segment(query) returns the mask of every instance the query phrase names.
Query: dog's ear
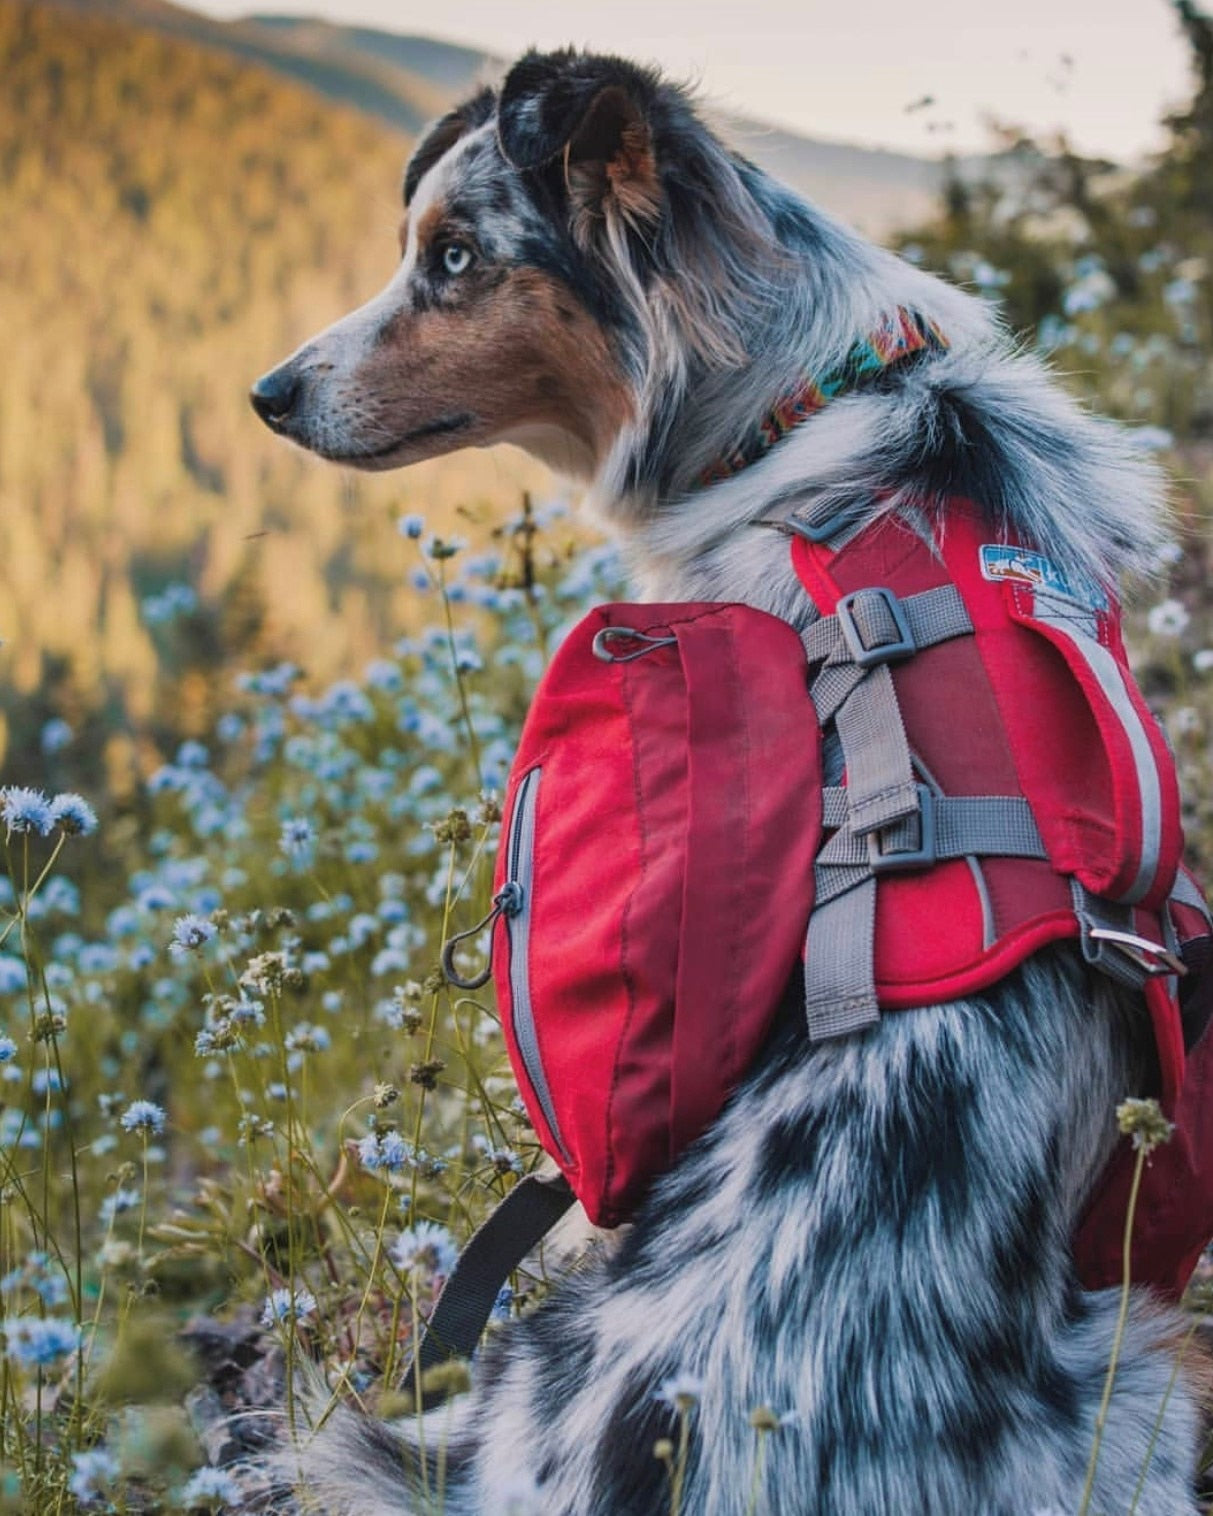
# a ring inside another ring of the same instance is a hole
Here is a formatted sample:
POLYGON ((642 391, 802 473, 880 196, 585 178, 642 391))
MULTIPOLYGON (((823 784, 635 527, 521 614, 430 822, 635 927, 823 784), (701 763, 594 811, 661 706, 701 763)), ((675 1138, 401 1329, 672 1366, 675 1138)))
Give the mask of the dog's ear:
POLYGON ((660 212, 661 188, 649 111, 657 90, 653 77, 642 69, 618 59, 565 51, 549 54, 529 53, 514 66, 505 80, 498 105, 498 135, 503 154, 516 169, 535 170, 560 162, 575 214, 601 217, 614 208, 631 224, 654 220, 660 212))
POLYGON ((408 207, 422 178, 466 133, 481 125, 491 117, 495 103, 495 95, 491 89, 485 88, 470 99, 449 112, 430 127, 418 143, 407 165, 403 189, 404 205, 408 207))

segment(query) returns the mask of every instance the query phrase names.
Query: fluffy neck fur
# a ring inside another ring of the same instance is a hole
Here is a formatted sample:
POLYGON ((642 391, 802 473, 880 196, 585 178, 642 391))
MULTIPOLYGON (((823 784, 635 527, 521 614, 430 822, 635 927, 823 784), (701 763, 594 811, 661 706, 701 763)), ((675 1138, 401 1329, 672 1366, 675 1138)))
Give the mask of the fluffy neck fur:
MULTIPOLYGON (((637 422, 620 436, 591 490, 591 505, 624 542, 639 587, 659 599, 711 594, 717 578, 713 554, 728 541, 729 579, 736 593, 739 554, 751 564, 757 604, 792 592, 770 581, 771 567, 787 553, 776 534, 745 525, 789 514, 810 495, 826 494, 862 514, 965 495, 986 506, 993 525, 1038 544, 1075 577, 1103 584, 1149 566, 1164 526, 1160 474, 1117 425, 1091 417, 1042 373, 1038 359, 1015 349, 986 304, 862 240, 722 148, 700 127, 720 188, 718 206, 678 238, 713 293, 694 302, 695 333, 661 282, 649 282, 639 320, 647 334, 637 422), (698 471, 806 376, 825 369, 900 305, 936 320, 952 344, 949 354, 928 356, 885 384, 835 401, 739 474, 705 489, 693 485, 698 471), (749 355, 743 362, 711 359, 731 346, 749 355), (718 340, 704 328, 719 320, 718 340)), ((626 243, 616 243, 611 256, 627 257, 626 243)))

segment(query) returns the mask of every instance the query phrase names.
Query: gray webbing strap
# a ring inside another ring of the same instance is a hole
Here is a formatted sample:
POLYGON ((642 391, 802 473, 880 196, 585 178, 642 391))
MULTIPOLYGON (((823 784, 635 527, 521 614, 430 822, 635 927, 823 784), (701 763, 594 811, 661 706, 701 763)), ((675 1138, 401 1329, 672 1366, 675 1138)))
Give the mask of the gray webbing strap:
POLYGON ((846 766, 850 829, 861 834, 879 829, 915 811, 918 799, 909 748, 889 668, 882 664, 870 670, 836 713, 835 723, 846 766))
MULTIPOLYGON (((884 829, 878 839, 855 835, 846 824, 846 787, 828 787, 823 793, 823 826, 839 828, 817 856, 818 870, 860 868, 879 873, 882 864, 895 870, 898 856, 929 852, 922 866, 936 859, 954 859, 967 856, 995 856, 1047 858, 1048 854, 1026 798, 998 796, 965 797, 935 796, 924 790, 915 797, 929 812, 928 833, 925 837, 920 810, 884 829)), ((827 898, 839 892, 837 888, 828 888, 827 898)), ((819 888, 828 882, 818 873, 819 888)))
MULTIPOLYGON (((810 1037, 815 1040, 858 1031, 879 1019, 874 962, 877 874, 887 867, 928 866, 935 856, 935 818, 929 792, 917 783, 889 664, 925 648, 974 631, 958 588, 950 584, 903 598, 880 586, 843 595, 833 615, 815 623, 802 635, 807 657, 819 667, 810 692, 821 723, 833 718, 846 772, 846 789, 828 789, 824 796, 825 826, 839 829, 817 859, 817 895, 805 942, 805 1000, 810 1037)), ((1017 846, 1040 845, 1026 803, 1024 813, 985 809, 947 816, 948 844, 998 844, 1005 832, 1017 846)))
POLYGON ((836 663, 853 662, 852 648, 844 632, 843 621, 848 619, 863 649, 876 653, 880 648, 900 643, 902 631, 908 631, 911 647, 901 656, 974 631, 961 595, 955 585, 949 584, 901 598, 879 589, 862 590, 844 598, 848 605, 841 621, 837 614, 820 619, 805 631, 803 639, 809 661, 836 663), (894 605, 903 619, 899 625, 894 605))
POLYGON ((1209 907, 1202 892, 1191 876, 1182 867, 1178 872, 1172 889, 1170 898, 1179 904, 1184 905, 1199 911, 1206 921, 1213 923, 1209 907))
POLYGON ((884 587, 873 587, 842 596, 833 615, 817 622, 802 635, 809 662, 822 665, 810 691, 821 723, 834 718, 848 776, 849 829, 859 835, 878 830, 914 812, 918 800, 908 744, 888 664, 926 647, 972 631, 971 621, 955 585, 946 585, 901 599, 884 587))
POLYGON ((847 788, 834 786, 823 790, 823 826, 839 828, 817 856, 815 904, 807 932, 805 954, 805 996, 810 1037, 815 1040, 861 1030, 879 1019, 873 955, 878 876, 898 869, 930 867, 935 861, 971 856, 1048 857, 1026 798, 1001 796, 964 797, 936 796, 924 786, 917 787, 917 811, 877 834, 857 835, 850 829, 847 788))
POLYGON ((417 1361, 422 1372, 448 1360, 471 1357, 504 1285, 513 1272, 574 1203, 575 1196, 562 1175, 544 1176, 531 1174, 519 1181, 478 1229, 461 1252, 435 1306, 417 1350, 417 1361))
POLYGON ((1073 905, 1080 924, 1080 946, 1085 961, 1118 982, 1140 990, 1150 976, 1148 969, 1115 946, 1115 938, 1100 937, 1097 933, 1108 932, 1127 939, 1134 937, 1134 920, 1131 906, 1098 897, 1089 891, 1075 878, 1070 878, 1073 905))
POLYGON ((869 873, 847 892, 814 907, 807 932, 805 955, 805 999, 809 1036, 814 1042, 863 1030, 880 1019, 874 976, 876 877, 869 873))

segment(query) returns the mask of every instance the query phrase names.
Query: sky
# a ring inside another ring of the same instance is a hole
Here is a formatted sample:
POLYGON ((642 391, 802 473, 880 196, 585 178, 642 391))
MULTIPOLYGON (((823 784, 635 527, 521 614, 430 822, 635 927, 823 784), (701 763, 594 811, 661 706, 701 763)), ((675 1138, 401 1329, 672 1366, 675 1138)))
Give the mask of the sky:
POLYGON ((1128 161, 1160 144, 1160 114, 1183 99, 1188 87, 1187 51, 1168 0, 796 0, 784 5, 695 0, 470 0, 444 5, 407 0, 183 0, 218 17, 273 10, 447 38, 509 57, 527 46, 587 45, 661 63, 678 76, 695 80, 722 106, 815 136, 926 153, 979 151, 990 145, 990 117, 1047 133, 1062 127, 1079 150, 1128 161))

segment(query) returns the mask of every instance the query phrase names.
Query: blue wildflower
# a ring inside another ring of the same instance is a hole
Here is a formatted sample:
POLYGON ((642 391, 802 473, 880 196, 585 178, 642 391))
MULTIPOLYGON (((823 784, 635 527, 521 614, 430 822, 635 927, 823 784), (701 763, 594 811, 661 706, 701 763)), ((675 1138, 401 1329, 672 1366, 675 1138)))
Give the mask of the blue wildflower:
POLYGON ((0 789, 0 814, 10 834, 35 832, 45 836, 51 831, 53 824, 49 801, 42 791, 27 787, 13 787, 0 789))
POLYGON ((282 824, 279 846, 280 851, 293 861, 305 866, 313 860, 317 841, 317 834, 310 820, 304 817, 289 817, 282 824))
POLYGON ((217 1502, 223 1505, 236 1505, 241 1499, 240 1487, 233 1475, 218 1467, 204 1466, 195 1472, 182 1490, 180 1498, 182 1505, 187 1509, 194 1509, 203 1506, 210 1506, 217 1502))
POLYGON ((24 989, 27 981, 27 973, 24 961, 10 954, 0 953, 0 994, 15 994, 24 989))
POLYGON ((191 913, 177 919, 173 925, 170 952, 176 957, 180 958, 191 952, 197 952, 216 936, 216 927, 204 918, 191 913))
POLYGON ((0 1064, 5 1064, 14 1060, 18 1053, 18 1045, 14 1039, 6 1034, 0 1034, 0 1064))
POLYGON ((316 1313, 317 1305, 314 1295, 304 1287, 291 1288, 284 1287, 273 1290, 265 1302, 261 1318, 262 1326, 269 1328, 280 1323, 291 1322, 302 1323, 316 1313))
POLYGON ((44 755, 51 756, 59 752, 71 742, 74 734, 70 725, 64 719, 55 717, 49 720, 43 725, 40 737, 40 746, 44 755))
POLYGON ((34 1367, 52 1366, 75 1351, 79 1345, 81 1335, 79 1327, 73 1323, 55 1319, 20 1318, 5 1320, 4 1329, 7 1356, 24 1365, 34 1367))
POLYGON ((178 767, 188 769, 205 769, 209 763, 210 753, 204 744, 190 738, 180 745, 176 755, 175 762, 178 767))
POLYGON ((98 823, 97 816, 90 804, 79 794, 72 792, 63 792, 54 796, 50 803, 49 810, 51 825, 67 835, 87 835, 96 830, 98 823))
POLYGON ((126 1132, 159 1135, 164 1131, 167 1117, 165 1110, 156 1103, 142 1098, 131 1103, 120 1117, 120 1124, 126 1132))
POLYGON ((380 1138, 379 1153, 381 1166, 390 1172, 398 1172, 406 1166, 411 1156, 411 1149, 397 1131, 388 1131, 380 1138))
POLYGON ((425 518, 419 514, 409 514, 400 518, 398 522, 398 529, 402 535, 411 540, 419 540, 425 532, 425 518))
POLYGON ((455 1243, 446 1228, 436 1223, 423 1220, 401 1234, 391 1249, 391 1256, 397 1267, 404 1273, 418 1272, 441 1277, 449 1276, 458 1254, 455 1243))
POLYGON ((107 1450, 99 1448, 76 1453, 72 1461, 72 1473, 68 1481, 68 1489, 78 1500, 87 1501, 101 1499, 106 1493, 107 1487, 119 1476, 120 1466, 117 1459, 107 1450))

